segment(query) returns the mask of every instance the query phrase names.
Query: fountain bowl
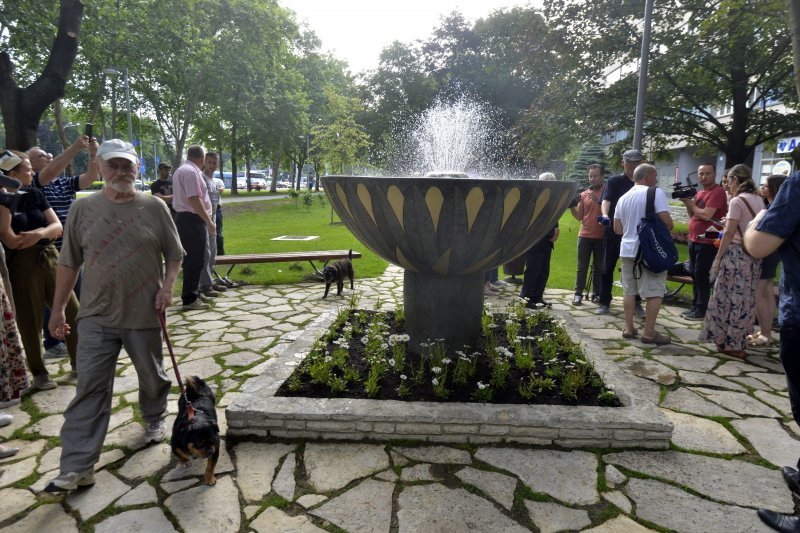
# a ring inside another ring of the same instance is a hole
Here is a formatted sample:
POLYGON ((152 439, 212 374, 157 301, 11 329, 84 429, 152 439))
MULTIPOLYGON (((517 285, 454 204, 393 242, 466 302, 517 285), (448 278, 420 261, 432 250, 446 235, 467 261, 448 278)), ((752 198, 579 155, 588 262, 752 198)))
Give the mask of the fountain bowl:
POLYGON ((486 271, 520 256, 547 233, 563 213, 576 191, 576 183, 519 179, 491 179, 435 177, 373 177, 336 175, 321 178, 327 196, 345 226, 369 249, 384 259, 409 271, 420 274, 446 276, 463 276, 486 271))

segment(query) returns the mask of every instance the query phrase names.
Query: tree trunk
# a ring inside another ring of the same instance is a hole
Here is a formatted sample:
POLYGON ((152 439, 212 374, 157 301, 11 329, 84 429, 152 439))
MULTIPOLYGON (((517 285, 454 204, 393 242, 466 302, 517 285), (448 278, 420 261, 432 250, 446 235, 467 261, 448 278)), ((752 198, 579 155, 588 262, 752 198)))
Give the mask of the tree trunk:
POLYGON ((38 125, 45 110, 56 100, 64 95, 71 68, 77 54, 81 24, 84 10, 83 0, 61 0, 57 34, 49 55, 48 61, 41 75, 28 87, 20 88, 17 84, 13 74, 13 65, 7 52, 0 53, 0 102, 5 130, 7 148, 26 150, 36 144, 38 125))
POLYGON ((232 195, 238 195, 238 179, 237 172, 238 174, 237 163, 237 123, 233 122, 231 129, 231 175, 232 173, 231 182, 231 189, 232 195))
POLYGON ((789 16, 789 23, 792 36, 792 43, 795 87, 800 99, 800 3, 796 0, 785 0, 789 16))

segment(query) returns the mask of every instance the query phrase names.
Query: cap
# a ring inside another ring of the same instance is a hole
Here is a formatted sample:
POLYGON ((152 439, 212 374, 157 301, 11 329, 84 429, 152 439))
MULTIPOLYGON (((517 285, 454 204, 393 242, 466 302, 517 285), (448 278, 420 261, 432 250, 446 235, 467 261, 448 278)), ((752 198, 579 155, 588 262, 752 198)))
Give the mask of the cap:
POLYGON ((114 158, 121 158, 126 159, 134 163, 138 163, 138 156, 132 144, 119 139, 112 139, 102 143, 97 152, 97 157, 107 160, 114 158))
POLYGON ((161 162, 163 163, 159 163, 158 167, 159 171, 161 168, 172 168, 172 166, 170 164, 161 162))
POLYGON ((642 161, 643 158, 641 153, 639 150, 631 149, 623 152, 623 160, 630 162, 637 162, 642 161))
POLYGON ((13 169, 22 162, 21 158, 9 150, 6 150, 0 153, 0 170, 7 172, 13 169))

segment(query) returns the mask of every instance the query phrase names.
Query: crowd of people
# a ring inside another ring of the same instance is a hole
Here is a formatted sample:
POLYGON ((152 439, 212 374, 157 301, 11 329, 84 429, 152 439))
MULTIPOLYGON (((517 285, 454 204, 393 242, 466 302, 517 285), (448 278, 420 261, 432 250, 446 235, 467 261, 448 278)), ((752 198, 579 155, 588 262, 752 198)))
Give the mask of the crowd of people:
MULTIPOLYGON (((16 184, 2 192, 13 200, 0 207, 0 303, 2 338, 0 345, 0 409, 18 404, 24 391, 48 390, 57 386, 48 373, 45 358, 69 358, 70 370, 62 383, 76 383, 76 395, 65 411, 61 437, 60 473, 44 489, 51 492, 71 490, 94 483, 94 470, 109 423, 116 361, 123 347, 131 359, 138 374, 140 411, 146 424, 144 442, 160 442, 166 437, 166 399, 171 383, 163 365, 160 315, 171 305, 174 285, 182 264, 184 270, 183 309, 208 308, 207 301, 226 290, 230 281, 214 276, 213 259, 223 249, 220 193, 225 186, 212 176, 217 167, 217 156, 196 145, 189 148, 187 160, 169 181, 169 164, 162 164, 151 195, 142 193, 134 187, 140 161, 132 144, 116 138, 98 145, 94 139, 84 136, 55 158, 37 146, 25 152, 6 150, 0 154, 0 169, 6 183, 16 184), (85 150, 88 156, 87 172, 76 176, 60 176, 77 154, 85 150), (76 192, 89 188, 99 176, 103 179, 103 191, 76 200, 76 192)), ((15 454, 18 449, 0 445, 0 459, 15 454)), ((13 423, 13 416, 0 412, 0 427, 13 423)))

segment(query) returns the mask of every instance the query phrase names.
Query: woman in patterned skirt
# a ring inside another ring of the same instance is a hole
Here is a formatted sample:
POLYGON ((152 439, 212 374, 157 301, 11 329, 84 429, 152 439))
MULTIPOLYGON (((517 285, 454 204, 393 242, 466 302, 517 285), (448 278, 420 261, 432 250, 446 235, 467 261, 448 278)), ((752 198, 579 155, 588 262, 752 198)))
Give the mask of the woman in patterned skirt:
POLYGON ((753 330, 756 290, 761 268, 761 259, 752 258, 742 247, 742 237, 747 225, 763 207, 763 201, 756 193, 756 187, 752 179, 751 169, 745 165, 739 164, 731 168, 727 176, 732 198, 730 202, 724 233, 711 269, 712 276, 717 275, 704 324, 706 341, 714 343, 720 353, 739 359, 746 359, 747 334, 753 330))

